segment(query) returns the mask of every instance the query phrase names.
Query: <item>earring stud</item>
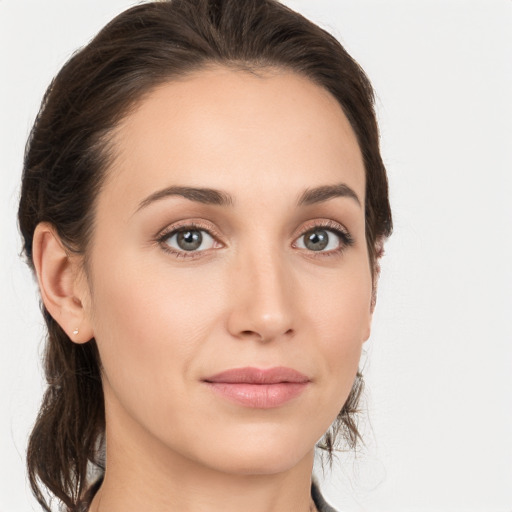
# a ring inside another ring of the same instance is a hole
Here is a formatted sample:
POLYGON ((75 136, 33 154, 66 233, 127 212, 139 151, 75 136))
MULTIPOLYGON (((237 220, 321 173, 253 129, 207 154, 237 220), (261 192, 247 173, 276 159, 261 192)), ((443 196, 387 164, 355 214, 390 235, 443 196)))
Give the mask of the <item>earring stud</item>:
POLYGON ((77 328, 73 331, 73 335, 78 335, 79 331, 79 329, 77 328))

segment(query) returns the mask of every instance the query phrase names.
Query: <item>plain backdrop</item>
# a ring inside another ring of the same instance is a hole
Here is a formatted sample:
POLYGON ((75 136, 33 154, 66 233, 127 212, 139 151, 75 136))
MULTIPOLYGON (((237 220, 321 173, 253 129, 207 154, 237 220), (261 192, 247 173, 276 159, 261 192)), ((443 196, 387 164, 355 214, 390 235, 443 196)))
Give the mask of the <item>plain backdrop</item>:
MULTIPOLYGON (((367 444, 358 454, 341 454, 331 473, 327 472, 321 485, 328 500, 343 512, 394 512, 445 511, 512 512, 512 132, 512 1, 508 0, 288 0, 288 4, 336 35, 368 73, 376 89, 384 158, 389 173, 395 232, 387 245, 372 336, 366 347, 367 412, 361 421, 367 444)), ((135 3, 130 0, 0 0, 0 333, 0 512, 24 512, 38 509, 29 492, 24 469, 24 453, 29 430, 36 414, 43 387, 40 365, 43 331, 34 281, 19 256, 20 244, 15 220, 24 144, 46 85, 73 51, 91 38, 114 15, 135 3)))

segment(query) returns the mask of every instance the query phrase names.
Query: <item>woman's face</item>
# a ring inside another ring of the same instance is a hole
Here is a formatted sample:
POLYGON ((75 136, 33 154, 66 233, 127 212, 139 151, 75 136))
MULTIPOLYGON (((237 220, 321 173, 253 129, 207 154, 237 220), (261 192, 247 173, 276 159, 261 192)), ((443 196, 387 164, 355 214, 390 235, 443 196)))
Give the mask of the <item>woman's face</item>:
POLYGON ((336 100, 329 93, 302 77, 287 72, 265 71, 258 75, 214 67, 161 87, 149 95, 122 123, 114 137, 115 158, 97 202, 95 230, 90 249, 85 308, 102 360, 109 445, 149 447, 157 460, 179 459, 227 472, 258 474, 287 470, 306 457, 340 411, 347 397, 357 370, 361 348, 370 331, 372 282, 365 238, 365 181, 362 157, 352 129, 336 100))

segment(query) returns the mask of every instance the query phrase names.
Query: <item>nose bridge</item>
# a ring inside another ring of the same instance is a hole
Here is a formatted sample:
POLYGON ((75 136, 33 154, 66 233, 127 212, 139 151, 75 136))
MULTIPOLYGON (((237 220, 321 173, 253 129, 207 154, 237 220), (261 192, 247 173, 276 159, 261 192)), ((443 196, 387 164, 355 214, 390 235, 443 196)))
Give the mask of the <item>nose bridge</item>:
POLYGON ((267 239, 257 250, 253 247, 239 251, 238 258, 232 281, 233 289, 233 305, 230 317, 230 331, 237 336, 255 336, 264 341, 268 341, 285 334, 291 334, 294 329, 294 322, 291 274, 286 264, 284 252, 275 244, 269 244, 267 239))

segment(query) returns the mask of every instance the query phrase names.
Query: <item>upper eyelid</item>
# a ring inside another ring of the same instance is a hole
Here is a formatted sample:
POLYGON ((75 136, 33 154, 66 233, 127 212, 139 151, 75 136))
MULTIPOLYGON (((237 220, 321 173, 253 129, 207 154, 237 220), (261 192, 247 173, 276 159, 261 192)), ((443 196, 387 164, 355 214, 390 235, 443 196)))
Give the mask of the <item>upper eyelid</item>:
POLYGON ((197 230, 204 231, 208 232, 210 235, 218 240, 221 237, 217 230, 208 222, 195 220, 186 220, 188 221, 183 221, 172 224, 166 227, 159 232, 156 237, 157 239, 161 239, 172 235, 181 230, 186 230, 184 229, 191 228, 197 230))
POLYGON ((352 240, 353 238, 350 231, 342 224, 336 221, 329 219, 318 219, 310 222, 312 223, 306 227, 301 228, 298 234, 293 237, 297 238, 304 235, 309 231, 316 228, 324 228, 327 230, 331 230, 343 233, 346 236, 352 240))
POLYGON ((309 229, 317 227, 323 227, 336 229, 340 229, 346 231, 348 231, 342 224, 336 221, 334 221, 330 219, 316 219, 312 221, 307 221, 306 224, 310 224, 306 229, 305 227, 306 232, 309 229))
MULTIPOLYGON (((185 220, 177 222, 167 226, 159 231, 157 237, 165 236, 180 230, 180 229, 193 228, 207 231, 211 234, 221 236, 211 223, 206 221, 202 220, 185 220)), ((342 224, 336 221, 329 219, 315 219, 317 220, 308 221, 302 225, 300 229, 296 230, 293 237, 297 237, 300 236, 308 231, 317 227, 323 227, 342 231, 348 234, 350 234, 349 230, 342 224)))

